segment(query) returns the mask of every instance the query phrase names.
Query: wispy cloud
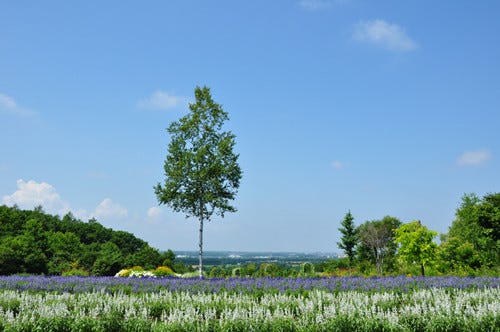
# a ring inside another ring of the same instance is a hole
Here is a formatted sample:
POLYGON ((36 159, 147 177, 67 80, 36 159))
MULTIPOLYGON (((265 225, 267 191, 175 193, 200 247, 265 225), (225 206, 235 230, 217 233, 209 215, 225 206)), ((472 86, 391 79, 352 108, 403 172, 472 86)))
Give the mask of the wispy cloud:
POLYGON ((161 209, 158 207, 150 207, 147 212, 147 216, 150 218, 155 218, 161 215, 161 209))
POLYGON ((490 151, 486 149, 478 149, 480 150, 468 151, 464 152, 457 160, 457 164, 460 166, 478 166, 483 164, 490 160, 492 156, 490 151))
POLYGON ((316 11, 328 9, 332 7, 333 5, 333 1, 323 0, 302 0, 298 2, 299 7, 305 10, 310 11, 316 11))
POLYGON ((314 11, 320 11, 330 9, 336 6, 344 5, 352 1, 353 0, 301 0, 297 3, 300 8, 304 10, 313 12, 314 11))
POLYGON ((149 223, 157 223, 160 219, 162 215, 162 210, 158 207, 152 207, 147 210, 147 217, 146 222, 149 223))
POLYGON ((332 162, 331 165, 334 169, 339 170, 343 169, 345 166, 346 165, 342 162, 338 160, 336 160, 332 162))
POLYGON ((171 93, 164 91, 158 90, 153 93, 149 96, 140 100, 137 104, 138 107, 142 109, 157 110, 168 110, 187 105, 189 99, 185 97, 181 96, 177 96, 171 93))
POLYGON ((20 107, 14 99, 6 94, 0 93, 0 112, 8 113, 20 116, 28 116, 33 115, 36 113, 34 111, 21 107, 20 107))
POLYGON ((353 34, 353 38, 359 41, 368 43, 394 51, 410 51, 414 50, 418 47, 417 43, 408 36, 403 28, 396 24, 390 24, 383 20, 377 19, 376 20, 362 21, 355 25, 353 34))
POLYGON ((98 170, 96 171, 92 171, 87 174, 88 177, 92 179, 99 180, 107 179, 109 176, 108 174, 102 171, 98 171, 98 170))
POLYGON ((105 198, 96 208, 93 215, 98 218, 122 218, 128 216, 128 210, 124 207, 118 204, 113 202, 110 198, 105 198))

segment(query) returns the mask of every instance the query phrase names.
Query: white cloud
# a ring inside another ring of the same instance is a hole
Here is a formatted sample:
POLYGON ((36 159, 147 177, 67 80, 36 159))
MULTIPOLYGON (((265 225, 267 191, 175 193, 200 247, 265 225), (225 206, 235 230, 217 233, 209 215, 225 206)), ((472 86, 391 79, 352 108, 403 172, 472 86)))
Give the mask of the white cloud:
POLYGON ((160 216, 162 211, 161 210, 160 208, 156 207, 150 207, 147 212, 147 216, 150 218, 155 218, 160 216))
POLYGON ((27 116, 32 115, 35 113, 33 111, 23 108, 20 107, 13 98, 5 94, 1 93, 0 94, 0 112, 4 112, 22 116, 27 116))
POLYGON ((0 105, 5 108, 11 110, 18 108, 18 107, 14 99, 4 94, 0 94, 0 105))
POLYGON ((115 218, 115 217, 120 218, 128 216, 128 210, 120 205, 115 203, 109 198, 105 198, 96 208, 93 214, 96 218, 104 218, 108 217, 115 218))
POLYGON ((340 162, 342 161, 334 160, 336 161, 333 161, 331 165, 332 165, 333 168, 339 170, 344 168, 345 167, 344 163, 340 162))
MULTIPOLYGON (((92 217, 99 218, 122 218, 128 216, 128 210, 122 206, 113 202, 110 198, 106 198, 95 208, 94 212, 90 214, 84 209, 72 209, 68 203, 62 199, 53 186, 45 182, 38 182, 31 180, 27 182, 21 179, 17 181, 17 190, 10 195, 6 195, 2 197, 2 204, 9 206, 16 205, 23 209, 32 209, 37 206, 41 205, 45 212, 62 216, 70 212, 78 219, 83 220, 87 220, 92 217)), ((148 217, 153 219, 158 217, 162 211, 158 208, 152 208, 148 210, 148 217)))
POLYGON ((143 109, 158 110, 165 110, 172 109, 177 107, 182 106, 188 103, 188 98, 180 96, 176 96, 168 92, 158 90, 150 95, 150 96, 139 101, 137 104, 138 107, 143 109))
POLYGON ((406 33, 404 29, 395 24, 389 24, 383 20, 377 19, 378 20, 362 21, 357 24, 354 29, 353 38, 358 41, 370 43, 376 45, 395 51, 410 51, 416 49, 418 46, 406 33))
POLYGON ((489 150, 485 149, 478 149, 480 150, 468 151, 465 152, 458 158, 457 163, 460 166, 477 166, 481 165, 485 163, 491 159, 491 153, 489 150))
POLYGON ((46 212, 63 215, 70 211, 69 204, 63 201, 53 186, 45 182, 38 183, 38 182, 32 180, 25 182, 21 179, 17 181, 17 190, 11 195, 7 195, 2 198, 3 204, 10 206, 15 205, 15 204, 24 209, 31 209, 37 206, 41 205, 46 212))
POLYGON ((162 210, 158 207, 152 207, 147 210, 147 217, 146 222, 149 223, 155 223, 159 221, 162 214, 162 210))

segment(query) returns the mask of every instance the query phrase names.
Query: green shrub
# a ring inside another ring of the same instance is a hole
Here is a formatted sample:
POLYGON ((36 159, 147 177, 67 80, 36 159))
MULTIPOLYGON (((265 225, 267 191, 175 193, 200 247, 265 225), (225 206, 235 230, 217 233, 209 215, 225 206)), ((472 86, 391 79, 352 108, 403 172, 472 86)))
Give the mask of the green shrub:
POLYGON ((73 269, 66 271, 65 270, 62 274, 62 276, 88 276, 91 274, 87 271, 82 269, 75 268, 77 269, 73 269))

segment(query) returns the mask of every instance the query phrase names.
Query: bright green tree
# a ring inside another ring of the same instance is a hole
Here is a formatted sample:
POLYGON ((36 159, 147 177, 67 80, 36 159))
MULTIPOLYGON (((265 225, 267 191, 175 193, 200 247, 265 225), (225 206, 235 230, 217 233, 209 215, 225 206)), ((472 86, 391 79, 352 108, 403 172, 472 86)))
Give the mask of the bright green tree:
POLYGON ((358 242, 357 234, 357 230, 355 226, 353 221, 354 219, 350 211, 348 211, 341 223, 341 227, 338 230, 342 233, 341 242, 337 242, 338 247, 343 250, 348 257, 350 266, 352 266, 355 254, 355 248, 358 242))
POLYGON ((422 276, 425 276, 425 266, 435 260, 437 252, 437 245, 433 240, 438 234, 438 232, 430 230, 419 221, 415 221, 402 225, 395 230, 395 242, 399 244, 398 255, 401 259, 411 264, 416 263, 420 265, 422 276))
POLYGON ((163 185, 159 184, 154 188, 159 204, 165 204, 177 212, 183 212, 188 217, 196 217, 199 222, 199 273, 202 278, 203 264, 203 231, 204 221, 210 220, 214 212, 222 217, 227 212, 235 212, 236 208, 229 203, 235 198, 242 174, 238 161, 238 155, 233 152, 235 144, 235 135, 228 131, 222 131, 223 123, 230 118, 220 105, 214 102, 208 87, 196 87, 195 92, 196 102, 189 105, 190 112, 171 124, 167 130, 171 137, 167 156, 164 164, 165 178, 163 185))

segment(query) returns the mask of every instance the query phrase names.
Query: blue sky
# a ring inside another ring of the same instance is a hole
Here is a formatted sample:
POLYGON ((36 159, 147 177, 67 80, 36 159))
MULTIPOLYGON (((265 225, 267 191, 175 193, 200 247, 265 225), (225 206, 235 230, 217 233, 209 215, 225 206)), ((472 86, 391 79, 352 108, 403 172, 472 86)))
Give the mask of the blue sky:
POLYGON ((235 204, 239 212, 215 219, 205 227, 205 250, 338 252, 339 224, 349 209, 357 224, 391 215, 405 222, 416 220, 439 232, 446 232, 464 193, 484 194, 500 190, 500 22, 498 1, 378 1, 356 0, 238 1, 43 1, 5 1, 0 3, 0 204, 29 208, 41 204, 47 212, 63 215, 69 211, 84 221, 93 216, 107 227, 132 232, 159 249, 197 250, 197 223, 158 205, 152 187, 163 180, 163 165, 169 141, 166 126, 186 113, 196 85, 209 86, 215 99, 231 116, 226 128, 235 134, 243 177, 235 204))

